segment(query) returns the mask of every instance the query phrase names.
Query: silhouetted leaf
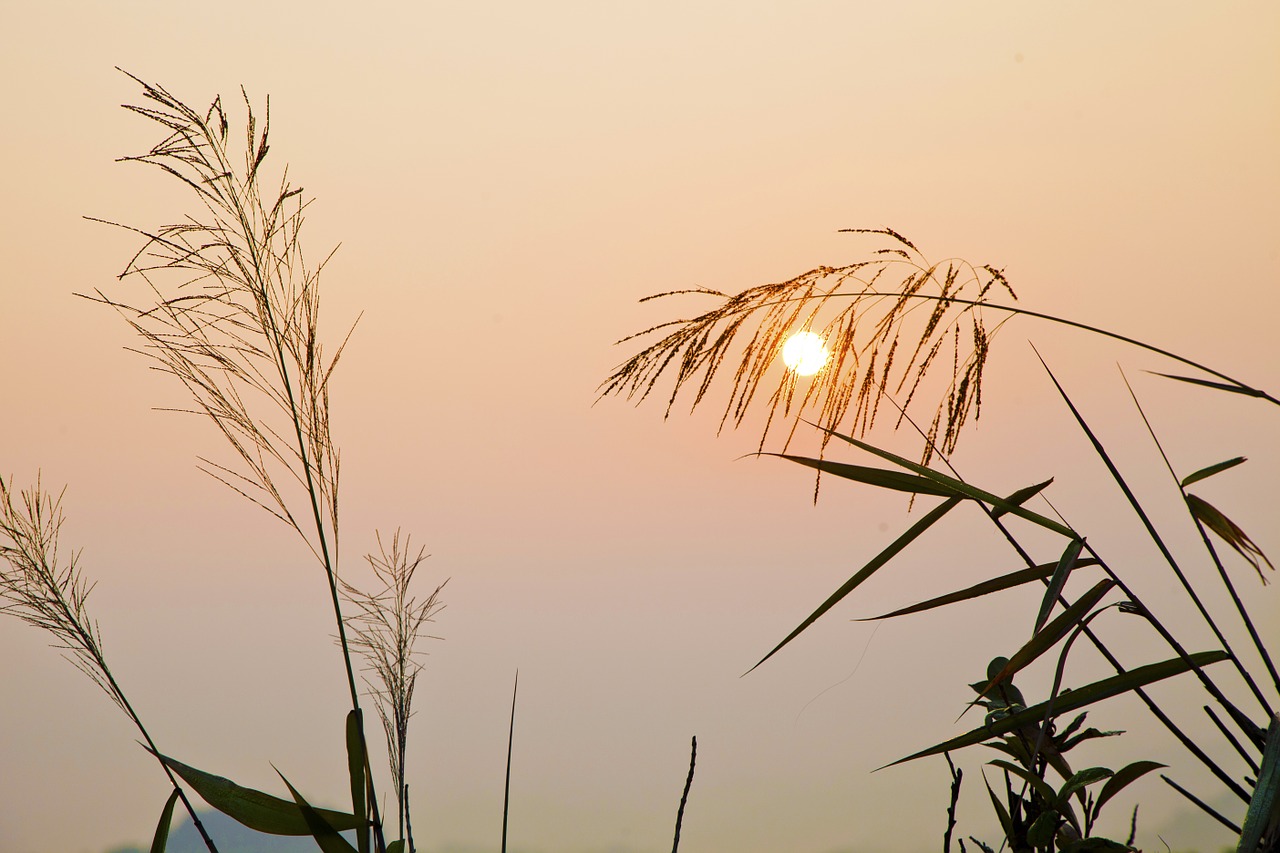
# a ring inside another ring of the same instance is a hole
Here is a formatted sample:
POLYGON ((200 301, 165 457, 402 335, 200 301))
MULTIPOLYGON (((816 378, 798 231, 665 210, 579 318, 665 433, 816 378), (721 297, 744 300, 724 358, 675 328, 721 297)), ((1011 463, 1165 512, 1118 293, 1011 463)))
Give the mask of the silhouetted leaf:
POLYGON ((294 787, 283 774, 278 774, 288 788, 310 831, 323 853, 357 853, 356 849, 340 835, 330 823, 314 808, 304 798, 294 787))
MULTIPOLYGON (((153 752, 156 757, 189 784, 209 805, 254 830, 268 834, 298 836, 310 835, 311 831, 297 804, 251 789, 240 786, 230 780, 188 766, 171 758, 153 752)), ((329 824, 340 830, 357 829, 366 822, 360 818, 342 812, 320 809, 317 810, 329 824)))
POLYGON ((1151 771, 1168 766, 1157 762, 1149 761, 1137 761, 1126 766, 1114 774, 1103 787, 1093 807, 1094 820, 1100 812, 1104 804, 1130 784, 1151 771))
POLYGON ((1198 470, 1191 474, 1181 480, 1181 486, 1185 487, 1243 463, 1246 461, 1246 457, 1240 456, 1198 470))
POLYGON ((1060 558, 1052 578, 1043 597, 1033 629, 1033 635, 1039 632, 1046 622, 1055 602, 1063 589, 1070 573, 1075 567, 1084 545, 1084 539, 1073 539, 1067 546, 1060 558))
MULTIPOLYGON (((879 616, 862 618, 853 621, 876 621, 928 610, 954 603, 972 599, 1049 577, 1057 567, 1058 563, 1048 563, 1000 576, 964 589, 879 616)), ((1076 568, 1098 564, 1096 559, 1088 558, 1077 562, 1076 568)))
POLYGON ((953 496, 928 513, 873 559, 838 589, 795 629, 747 672, 752 671, 776 653, 854 589, 878 570, 916 538, 962 501, 961 497, 953 496))
POLYGON ((387 844, 386 853, 405 853, 405 842, 402 840, 397 840, 387 844))
POLYGON ((1260 850, 1260 842, 1265 834, 1275 842, 1275 833, 1280 830, 1280 715, 1275 715, 1267 730, 1266 743, 1256 785, 1246 814, 1237 853, 1253 853, 1260 850))
POLYGON ((828 434, 894 463, 953 490, 957 494, 989 504, 995 509, 1018 516, 1074 540, 1078 535, 1069 528, 1058 522, 1019 506, 1010 503, 999 496, 950 477, 932 469, 866 443, 852 437, 818 427, 828 434))
POLYGON ((1185 496, 1187 504, 1194 517, 1213 531, 1255 568, 1263 583, 1267 583, 1259 559, 1274 571, 1274 566, 1257 545, 1236 525, 1228 518, 1214 507, 1195 495, 1189 493, 1185 496))
POLYGON ((883 488, 915 494, 922 494, 949 497, 956 494, 954 490, 947 488, 921 476, 896 471, 842 463, 829 460, 783 454, 766 453, 761 455, 774 456, 791 461, 833 476, 883 488))
MULTIPOLYGON (((1227 653, 1219 650, 1190 654, 1186 659, 1175 658, 1154 664, 1145 665, 1074 690, 1065 691, 1057 697, 1052 709, 1054 716, 1076 710, 1094 703, 1188 671, 1227 659, 1227 653)), ((1048 702, 1035 705, 973 730, 965 734, 898 760, 879 769, 976 744, 1027 726, 1040 726, 1048 706, 1048 702)))
MULTIPOLYGON (((364 738, 362 728, 362 714, 360 710, 354 709, 347 713, 345 732, 351 794, 354 815, 367 818, 368 812, 366 797, 366 760, 364 738)), ((357 840, 360 853, 369 853, 369 829, 367 825, 357 830, 357 840)))
POLYGON ((1156 375, 1183 382, 1249 396, 1260 397, 1266 396, 1264 392, 1244 385, 1223 383, 1178 375, 1154 372, 1156 375))
MULTIPOLYGON (((1053 477, 1040 483, 1018 490, 1005 499, 1008 504, 1020 506, 1032 497, 1038 494, 1048 486, 1053 483, 1053 477)), ((1006 513, 1006 510, 998 508, 993 510, 992 517, 997 519, 1006 513)))
POLYGON ((1064 784, 1057 796, 1060 802, 1065 802, 1073 794, 1094 783, 1114 776, 1114 771, 1104 767, 1091 767, 1074 773, 1064 784))
POLYGON ((990 681, 979 695, 984 696, 997 684, 1011 677, 1054 646, 1082 619, 1116 583, 1107 577, 1098 583, 1019 649, 994 676, 989 676, 990 681))
POLYGON ((175 787, 164 806, 149 853, 165 853, 169 834, 173 811, 179 796, 179 790, 175 787))

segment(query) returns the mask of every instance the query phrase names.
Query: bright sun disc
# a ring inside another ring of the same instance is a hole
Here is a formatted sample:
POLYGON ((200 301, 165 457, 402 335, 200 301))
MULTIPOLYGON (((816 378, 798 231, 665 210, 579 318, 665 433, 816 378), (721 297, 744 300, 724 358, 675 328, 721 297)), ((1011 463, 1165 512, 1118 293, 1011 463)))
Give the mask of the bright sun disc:
POLYGON ((830 350, 826 348, 823 338, 814 332, 802 331, 791 336, 784 345, 782 351, 782 358, 785 365, 800 376, 812 376, 823 368, 831 356, 830 350))

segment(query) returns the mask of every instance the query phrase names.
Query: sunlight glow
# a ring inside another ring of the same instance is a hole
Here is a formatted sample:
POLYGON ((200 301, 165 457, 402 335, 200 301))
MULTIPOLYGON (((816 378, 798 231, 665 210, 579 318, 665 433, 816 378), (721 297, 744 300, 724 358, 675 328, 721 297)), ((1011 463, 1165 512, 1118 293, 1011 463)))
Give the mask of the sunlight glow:
POLYGON ((782 359, 787 368, 802 376, 812 376, 823 368, 831 356, 831 352, 825 345, 824 339, 817 334, 809 331, 802 331, 790 336, 782 348, 782 359))

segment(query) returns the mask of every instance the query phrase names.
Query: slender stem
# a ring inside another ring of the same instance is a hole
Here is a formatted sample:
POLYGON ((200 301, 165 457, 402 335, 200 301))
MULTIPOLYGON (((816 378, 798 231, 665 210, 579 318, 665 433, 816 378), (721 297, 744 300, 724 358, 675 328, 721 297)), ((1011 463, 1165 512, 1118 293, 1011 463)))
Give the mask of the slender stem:
POLYGON ((513 687, 512 709, 510 719, 509 736, 504 791, 503 818, 502 822, 501 849, 502 853, 506 853, 507 849, 508 820, 509 812, 512 753, 514 734, 514 725, 516 706, 516 698, 518 690, 518 670, 517 670, 513 687))
POLYGON ((696 736, 692 736, 690 766, 679 805, 675 826, 672 853, 678 853, 679 843, 683 816, 694 776, 696 760, 697 743, 696 736))

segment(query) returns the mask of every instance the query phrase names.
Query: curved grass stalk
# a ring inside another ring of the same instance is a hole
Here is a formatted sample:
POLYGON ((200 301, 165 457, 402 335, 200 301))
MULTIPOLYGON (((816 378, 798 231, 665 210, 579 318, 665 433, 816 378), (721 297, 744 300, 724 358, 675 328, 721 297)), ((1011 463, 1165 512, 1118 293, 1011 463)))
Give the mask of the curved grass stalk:
MULTIPOLYGON (((261 167, 269 150, 269 100, 260 129, 247 95, 242 89, 247 115, 242 155, 233 154, 228 118, 219 97, 201 114, 160 87, 128 75, 142 86, 148 106, 126 105, 128 109, 164 127, 168 135, 146 154, 121 159, 157 167, 187 185, 203 208, 200 214, 152 231, 122 226, 146 238, 119 278, 143 280, 150 300, 139 305, 113 299, 98 291, 88 298, 115 308, 144 341, 139 351, 186 386, 194 404, 185 411, 208 417, 233 450, 229 464, 201 458, 202 470, 294 529, 321 564, 328 583, 352 708, 360 713, 359 694, 341 607, 337 567, 339 455, 329 429, 329 383, 346 341, 328 358, 318 335, 320 274, 332 253, 315 267, 308 265, 299 240, 309 203, 283 172, 277 189, 264 189, 261 167)), ((382 836, 376 797, 368 797, 376 834, 382 836)))
MULTIPOLYGON (((0 556, 9 568, 0 567, 0 613, 11 615, 54 636, 54 647, 64 651, 64 657, 91 679, 136 726, 153 755, 158 753, 158 748, 111 671, 102 650, 102 639, 97 623, 88 616, 87 599, 94 586, 86 581, 77 564, 79 555, 73 552, 65 568, 58 564, 58 541, 64 518, 61 508, 61 493, 56 499, 43 490, 39 477, 34 486, 21 492, 18 507, 14 504, 12 487, 0 477, 0 556)), ((210 853, 217 853, 216 847, 170 768, 161 761, 161 766, 210 853)), ((172 799, 165 812, 171 815, 172 799)), ((167 820, 161 824, 167 833, 167 820)))
POLYGON ((674 383, 665 407, 668 416, 683 388, 692 392, 691 409, 703 403, 717 373, 732 370, 728 400, 719 425, 740 425, 754 401, 760 397, 786 336, 803 329, 818 329, 834 355, 800 394, 793 371, 781 371, 766 404, 767 414, 759 445, 762 449, 776 417, 795 415, 786 439, 789 443, 799 420, 811 411, 821 427, 836 433, 849 418, 848 432, 865 435, 887 393, 906 393, 902 409, 910 409, 940 361, 950 361, 950 373, 927 429, 921 463, 928 464, 934 445, 953 453, 969 414, 980 417, 983 372, 994 335, 1008 319, 1020 315, 1086 331, 1143 349, 1210 375, 1221 382, 1162 374, 1171 378, 1253 396, 1280 405, 1280 399, 1203 364, 1154 345, 1089 324, 991 300, 998 292, 1017 298, 1002 272, 991 265, 976 266, 959 259, 932 263, 909 240, 891 229, 844 229, 887 237, 890 245, 873 251, 869 259, 838 267, 820 266, 783 282, 752 287, 733 296, 704 288, 670 291, 640 301, 696 293, 721 298, 720 304, 694 317, 663 323, 617 341, 624 343, 659 332, 664 335, 615 368, 597 389, 599 398, 616 394, 639 402, 651 395, 664 373, 675 371, 674 383), (988 329, 982 313, 988 309, 1008 315, 988 329), (896 278, 896 288, 883 286, 896 278), (927 314, 918 309, 933 304, 927 314))

